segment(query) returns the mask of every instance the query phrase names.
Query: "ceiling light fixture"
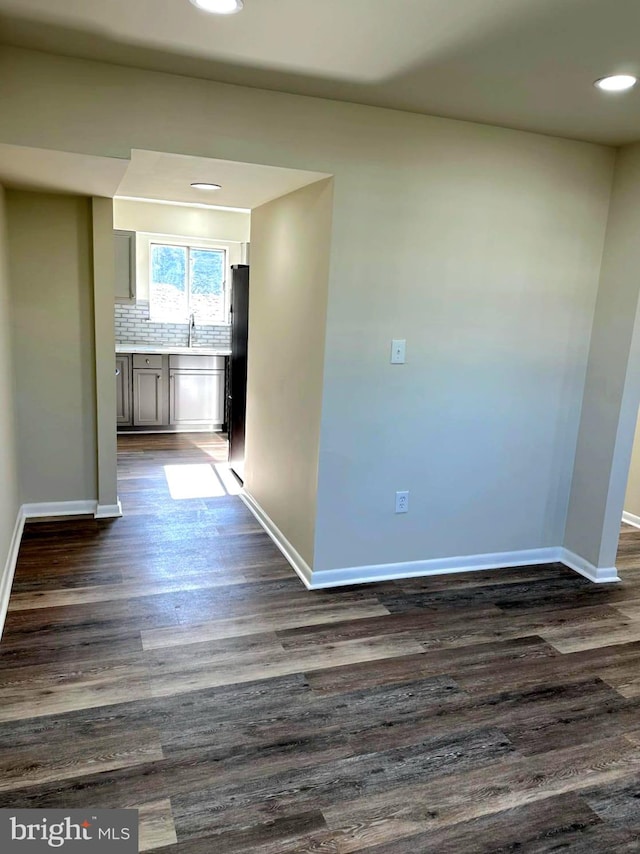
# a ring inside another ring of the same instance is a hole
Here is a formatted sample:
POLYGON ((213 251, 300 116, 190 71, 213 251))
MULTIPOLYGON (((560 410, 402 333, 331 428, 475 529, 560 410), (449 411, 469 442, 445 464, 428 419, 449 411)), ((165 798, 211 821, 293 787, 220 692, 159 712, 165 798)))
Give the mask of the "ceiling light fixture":
POLYGON ((239 12, 243 7, 243 0, 191 0, 191 3, 198 8, 210 13, 226 15, 239 12))
POLYGON ((635 76, 627 75, 615 75, 611 76, 607 76, 595 81, 594 85, 601 90, 609 92, 619 92, 629 90, 637 83, 637 79, 635 76))
POLYGON ((223 189, 221 185, 215 183, 203 182, 195 182, 191 183, 191 187, 195 189, 208 190, 218 190, 223 189))

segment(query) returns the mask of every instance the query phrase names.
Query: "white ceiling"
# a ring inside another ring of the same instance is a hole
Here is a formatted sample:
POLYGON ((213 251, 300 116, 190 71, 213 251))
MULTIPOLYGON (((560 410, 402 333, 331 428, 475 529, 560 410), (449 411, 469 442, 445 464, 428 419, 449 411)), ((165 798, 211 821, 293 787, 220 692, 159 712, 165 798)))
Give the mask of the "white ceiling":
POLYGON ((244 209, 253 209, 271 200, 329 176, 322 173, 211 159, 137 150, 132 151, 130 160, 100 157, 0 144, 0 185, 18 189, 110 197, 115 196, 244 209), (190 184, 195 181, 206 181, 222 184, 222 190, 213 192, 193 189, 190 184))
POLYGON ((50 192, 113 197, 130 163, 126 160, 85 155, 0 144, 0 184, 11 188, 50 192))
POLYGON ((245 11, 233 16, 209 16, 181 0, 0 0, 0 39, 11 44, 243 84, 454 117, 615 144, 640 139, 640 87, 624 95, 607 96, 592 87, 593 80, 609 73, 640 73, 640 0, 245 0, 245 11))
POLYGON ((322 173, 164 153, 134 150, 131 155, 131 161, 118 187, 117 194, 119 196, 250 209, 257 207, 271 200, 329 176, 322 173), (210 182, 222 185, 222 189, 218 191, 194 190, 189 184, 197 181, 210 182))

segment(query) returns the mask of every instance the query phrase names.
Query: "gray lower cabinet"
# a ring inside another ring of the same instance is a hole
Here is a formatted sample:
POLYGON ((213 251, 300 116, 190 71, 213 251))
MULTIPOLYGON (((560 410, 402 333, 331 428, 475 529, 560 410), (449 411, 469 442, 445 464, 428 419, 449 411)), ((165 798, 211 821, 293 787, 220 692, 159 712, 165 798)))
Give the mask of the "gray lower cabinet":
POLYGON ((224 389, 225 375, 223 370, 171 369, 170 374, 170 425, 178 427, 209 427, 213 429, 220 429, 224 421, 224 389))
POLYGON ((170 389, 169 394, 169 424, 176 429, 206 429, 221 430, 224 420, 225 374, 225 361, 224 357, 195 354, 171 354, 169 358, 170 389))
POLYGON ((225 357, 196 354, 169 355, 164 354, 118 354, 116 358, 117 408, 117 422, 119 427, 130 427, 155 431, 222 430, 225 420, 225 357))
POLYGON ((166 423, 165 418, 165 384, 163 380, 163 370, 152 368, 138 369, 134 368, 133 373, 133 426, 148 427, 159 427, 166 423))
POLYGON ((116 392, 117 426, 131 426, 131 359, 129 355, 116 355, 116 392))

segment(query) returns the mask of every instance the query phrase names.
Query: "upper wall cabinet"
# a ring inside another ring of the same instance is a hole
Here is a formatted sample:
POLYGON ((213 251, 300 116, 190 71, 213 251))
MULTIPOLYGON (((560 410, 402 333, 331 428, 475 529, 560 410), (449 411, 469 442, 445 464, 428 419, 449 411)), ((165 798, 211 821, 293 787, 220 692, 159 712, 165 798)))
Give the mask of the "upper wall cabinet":
POLYGON ((115 302, 130 302, 135 301, 136 295, 136 235, 134 231, 114 230, 115 267, 115 302))

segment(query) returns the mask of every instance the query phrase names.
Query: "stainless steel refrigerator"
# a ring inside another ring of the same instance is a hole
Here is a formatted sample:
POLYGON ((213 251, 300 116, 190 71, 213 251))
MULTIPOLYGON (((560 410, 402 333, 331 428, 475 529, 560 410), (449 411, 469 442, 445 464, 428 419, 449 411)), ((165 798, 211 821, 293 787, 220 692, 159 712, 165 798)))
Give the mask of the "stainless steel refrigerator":
POLYGON ((247 362, 249 307, 249 267, 245 265, 233 265, 231 283, 231 354, 229 368, 228 422, 229 428, 229 460, 231 469, 243 483, 244 480, 247 362))

